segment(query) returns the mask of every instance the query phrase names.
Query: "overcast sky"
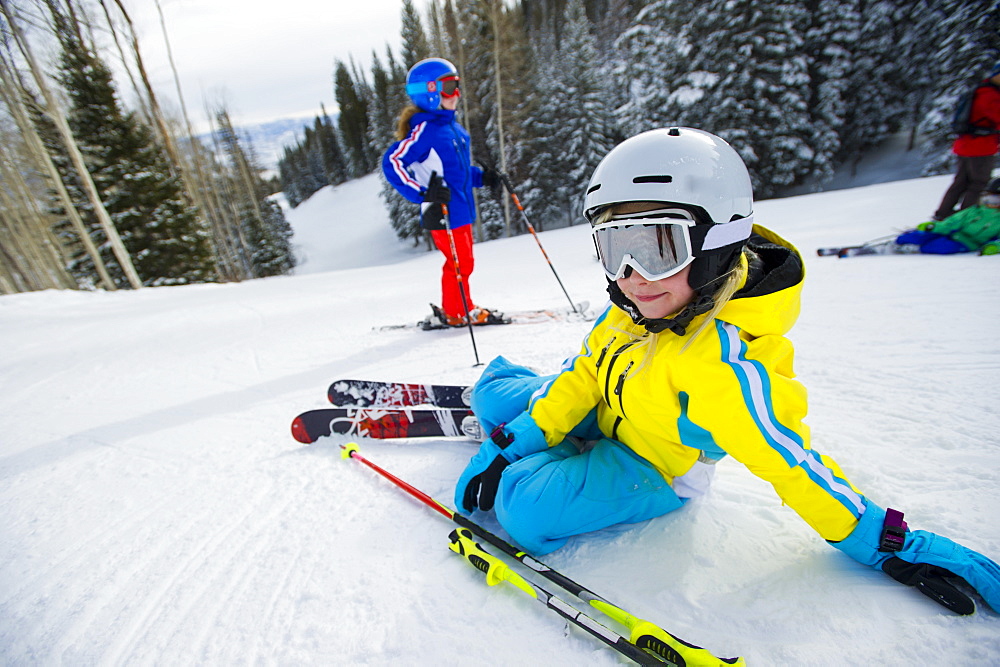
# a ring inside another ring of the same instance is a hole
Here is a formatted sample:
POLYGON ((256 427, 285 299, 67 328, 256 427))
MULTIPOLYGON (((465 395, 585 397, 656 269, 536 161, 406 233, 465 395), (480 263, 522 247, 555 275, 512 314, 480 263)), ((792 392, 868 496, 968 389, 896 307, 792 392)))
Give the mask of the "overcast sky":
MULTIPOLYGON (((322 102, 331 113, 335 108, 333 80, 335 62, 353 57, 366 74, 370 69, 373 49, 384 62, 387 43, 399 57, 401 0, 161 0, 172 52, 180 77, 187 109, 193 121, 201 126, 206 102, 212 106, 224 100, 236 124, 248 124, 289 117, 314 117, 319 111, 322 102)), ((157 93, 172 100, 177 99, 155 1, 151 0, 125 0, 140 36, 140 48, 157 93)), ((422 13, 425 4, 418 0, 414 4, 422 13)))

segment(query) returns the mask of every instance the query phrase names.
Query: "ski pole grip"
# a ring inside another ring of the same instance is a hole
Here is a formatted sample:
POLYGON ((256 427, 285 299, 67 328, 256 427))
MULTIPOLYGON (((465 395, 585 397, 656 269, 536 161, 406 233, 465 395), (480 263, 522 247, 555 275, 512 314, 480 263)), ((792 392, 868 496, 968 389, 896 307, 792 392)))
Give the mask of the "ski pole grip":
POLYGON ((464 557, 471 564, 486 575, 486 583, 491 586, 507 581, 521 589, 534 597, 535 593, 529 583, 516 573, 510 570, 504 562, 488 553, 475 541, 472 533, 469 529, 460 528, 452 531, 449 536, 451 541, 449 547, 453 551, 464 557))
POLYGON ((632 629, 630 641, 641 649, 651 652, 670 664, 681 665, 688 667, 721 667, 725 665, 747 665, 743 657, 731 658, 719 658, 704 648, 685 642, 652 623, 647 621, 640 621, 632 629))

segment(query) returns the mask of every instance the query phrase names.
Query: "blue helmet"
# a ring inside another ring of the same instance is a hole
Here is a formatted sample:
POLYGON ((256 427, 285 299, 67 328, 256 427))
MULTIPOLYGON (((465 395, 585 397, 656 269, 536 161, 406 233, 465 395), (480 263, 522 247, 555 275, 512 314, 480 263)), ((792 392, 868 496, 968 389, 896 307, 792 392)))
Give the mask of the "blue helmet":
POLYGON ((441 108, 441 79, 449 79, 458 80, 458 72, 455 66, 447 60, 440 58, 430 58, 418 62, 412 66, 407 75, 406 84, 406 91, 413 103, 420 108, 427 111, 433 111, 441 108))

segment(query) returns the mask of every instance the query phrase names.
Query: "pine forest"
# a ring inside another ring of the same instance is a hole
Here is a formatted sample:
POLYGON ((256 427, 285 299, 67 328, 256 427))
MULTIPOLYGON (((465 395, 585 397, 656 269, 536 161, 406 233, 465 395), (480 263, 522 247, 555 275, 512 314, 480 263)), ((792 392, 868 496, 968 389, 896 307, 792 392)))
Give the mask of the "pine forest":
MULTIPOLYGON (((581 221, 580 204, 590 173, 604 154, 618 142, 643 130, 674 125, 695 127, 718 134, 735 147, 751 170, 757 199, 773 197, 803 183, 819 189, 839 165, 850 166, 891 137, 902 132, 923 156, 926 176, 952 170, 950 122, 956 99, 1000 61, 1000 3, 977 0, 711 0, 696 3, 673 0, 429 0, 420 12, 411 0, 402 0, 402 52, 372 53, 368 72, 355 62, 337 64, 335 79, 340 115, 335 123, 321 115, 302 143, 287 150, 281 163, 281 183, 293 206, 322 186, 377 169, 377 158, 393 140, 394 119, 406 103, 404 88, 408 67, 425 57, 444 57, 456 65, 462 78, 461 121, 473 137, 473 160, 508 173, 535 229, 567 226, 581 221)), ((505 192, 479 192, 479 240, 525 232, 505 192)), ((398 237, 420 239, 417 210, 385 183, 382 195, 398 237)))
MULTIPOLYGON (((400 2, 401 51, 372 52, 369 61, 336 62, 329 76, 337 109, 320 108, 298 143, 284 148, 276 179, 267 180, 251 143, 242 136, 224 105, 211 109, 211 140, 196 137, 178 82, 179 118, 165 115, 145 72, 141 47, 123 0, 0 0, 0 294, 45 289, 121 289, 249 279, 293 271, 292 229, 270 196, 280 189, 294 207, 321 188, 380 171, 381 156, 394 139, 409 66, 426 57, 444 57, 456 65, 463 81, 458 116, 472 136, 474 162, 506 172, 536 231, 580 223, 580 202, 591 171, 610 148, 628 136, 656 127, 686 125, 716 133, 732 144, 750 167, 757 199, 774 197, 803 183, 819 190, 838 168, 855 163, 890 137, 905 133, 912 149, 921 151, 926 175, 952 169, 950 122, 956 99, 1000 60, 1000 4, 978 0, 711 0, 695 3, 666 0, 433 0, 400 2), (126 82, 115 80, 108 62, 125 62, 126 82), (140 101, 133 110, 122 105, 122 85, 140 101), (41 59, 41 50, 57 52, 58 58, 41 59)), ((485 240, 527 232, 506 192, 479 190, 476 239, 485 240)), ((419 225, 418 210, 383 181, 382 197, 396 235, 415 244, 428 243, 419 225)))

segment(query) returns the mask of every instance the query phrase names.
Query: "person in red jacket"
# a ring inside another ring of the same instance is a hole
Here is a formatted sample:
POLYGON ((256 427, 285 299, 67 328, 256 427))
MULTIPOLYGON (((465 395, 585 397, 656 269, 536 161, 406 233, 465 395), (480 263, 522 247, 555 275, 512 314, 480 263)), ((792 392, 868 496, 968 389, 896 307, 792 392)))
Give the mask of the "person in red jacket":
POLYGON ((954 213, 957 204, 962 210, 976 204, 983 189, 990 179, 1000 144, 1000 76, 1000 63, 997 63, 976 91, 970 118, 973 125, 983 130, 974 134, 959 134, 951 149, 958 157, 957 171, 954 179, 933 216, 934 221, 942 221, 954 213))

